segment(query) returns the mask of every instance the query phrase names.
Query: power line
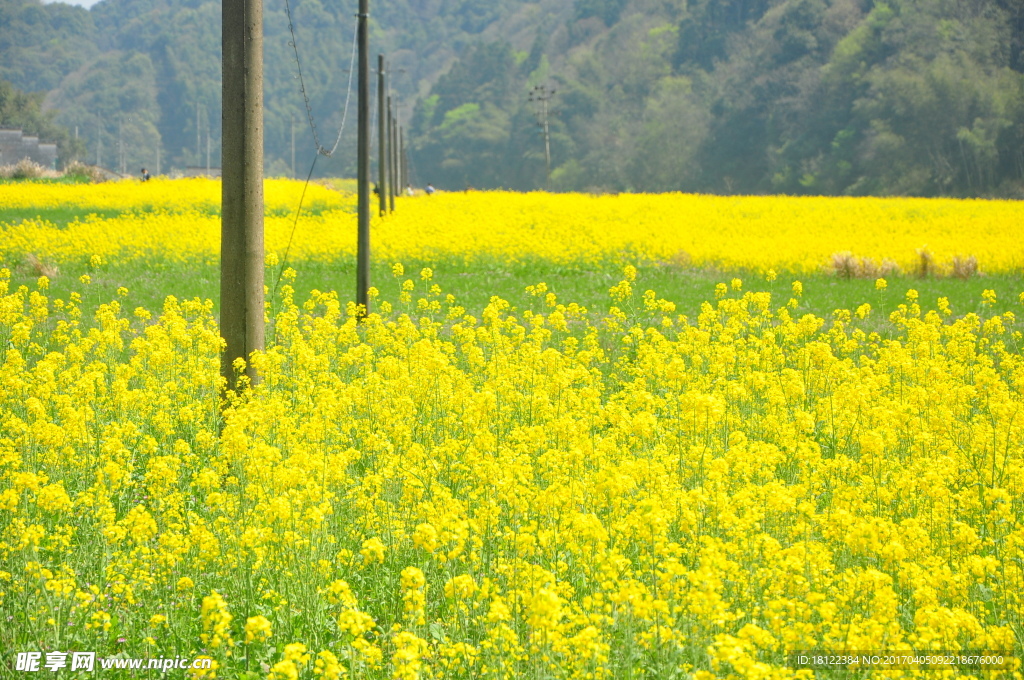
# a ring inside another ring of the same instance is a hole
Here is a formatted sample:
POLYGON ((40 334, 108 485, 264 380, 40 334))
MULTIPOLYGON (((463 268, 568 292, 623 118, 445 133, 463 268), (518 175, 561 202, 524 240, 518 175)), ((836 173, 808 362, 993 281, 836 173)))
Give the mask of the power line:
MULTIPOLYGON (((272 296, 276 294, 283 273, 287 265, 291 247, 293 242, 305 195, 311 180, 319 156, 331 157, 339 145, 346 122, 351 96, 353 67, 355 63, 359 22, 355 21, 355 30, 352 40, 353 47, 350 60, 348 84, 342 118, 336 139, 332 147, 329 151, 320 144, 314 118, 312 112, 310 100, 305 88, 290 7, 289 0, 285 0, 290 32, 292 37, 290 44, 293 48, 300 82, 300 88, 305 104, 309 124, 313 133, 316 152, 302 190, 296 211, 288 242, 273 289, 272 296)), ((294 127, 292 133, 292 166, 294 175, 294 127)))
POLYGON ((286 248, 284 255, 281 259, 279 271, 271 296, 271 299, 276 295, 281 278, 287 265, 289 256, 297 226, 304 198, 318 159, 321 154, 318 152, 314 157, 301 194, 293 223, 293 225, 286 248))
POLYGON ((369 284, 369 193, 368 189, 369 145, 368 58, 368 0, 360 0, 352 43, 348 83, 343 114, 337 137, 331 149, 327 150, 320 142, 309 96, 305 86, 289 0, 285 0, 286 11, 302 96, 317 152, 311 165, 300 199, 284 259, 275 286, 276 292, 291 246, 305 194, 319 156, 331 157, 339 145, 347 118, 352 89, 353 74, 357 53, 359 57, 359 101, 357 158, 358 172, 358 210, 356 303, 362 307, 362 316, 367 313, 369 306, 368 294, 369 284))
POLYGON ((348 82, 343 114, 335 142, 330 150, 326 149, 320 142, 316 123, 312 112, 311 101, 304 84, 304 80, 289 0, 285 0, 285 5, 291 39, 290 44, 293 48, 300 85, 300 89, 304 102, 308 121, 311 129, 318 154, 331 157, 339 146, 343 131, 346 123, 352 88, 352 77, 357 51, 357 40, 359 21, 355 21, 355 28, 353 33, 348 82))

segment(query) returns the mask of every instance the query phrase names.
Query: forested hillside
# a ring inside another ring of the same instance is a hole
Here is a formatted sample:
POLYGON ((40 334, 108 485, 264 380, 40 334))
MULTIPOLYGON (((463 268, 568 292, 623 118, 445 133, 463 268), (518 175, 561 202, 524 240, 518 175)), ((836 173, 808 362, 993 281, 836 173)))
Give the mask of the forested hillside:
MULTIPOLYGON (((1020 195, 1024 168, 1024 0, 427 0, 371 1, 373 50, 391 58, 392 84, 408 134, 415 181, 448 188, 485 187, 757 193, 1020 195), (538 92, 549 94, 550 178, 545 159, 538 92)), ((59 123, 78 128, 91 162, 155 165, 158 142, 164 169, 205 164, 208 146, 215 166, 219 157, 220 4, 209 0, 103 0, 90 11, 36 0, 0 0, 0 77, 27 92, 43 92, 59 123)), ((332 146, 348 85, 355 1, 295 0, 291 3, 305 79, 322 144, 332 146)), ((292 131, 296 140, 296 174, 307 172, 313 148, 297 83, 284 0, 265 0, 267 172, 292 173, 292 131)), ((348 126, 337 159, 317 166, 327 174, 352 173, 354 124, 348 126)))
POLYGON ((1010 0, 576 0, 570 20, 549 26, 527 55, 500 41, 470 49, 418 105, 415 126, 419 165, 446 186, 499 184, 523 189, 544 184, 543 148, 528 93, 536 83, 550 83, 557 91, 551 103, 552 186, 559 189, 684 190, 730 193, 784 193, 962 195, 1018 193, 1024 165, 1024 99, 1022 93, 1024 1, 1010 0))
MULTIPOLYGON (((46 93, 46 106, 55 112, 57 121, 75 130, 88 148, 86 159, 116 169, 121 165, 136 173, 140 165, 156 166, 159 143, 163 169, 206 165, 208 141, 212 165, 219 165, 221 4, 214 0, 104 0, 88 10, 59 3, 43 5, 39 0, 0 0, 0 77, 26 93, 46 93)), ((408 118, 419 92, 425 92, 467 45, 499 35, 494 25, 522 3, 466 0, 451 2, 391 2, 373 2, 371 49, 389 54, 394 73, 390 85, 408 118)), ((290 0, 305 82, 322 144, 332 147, 340 122, 348 86, 356 1, 290 0)), ((296 174, 306 174, 314 148, 299 87, 284 0, 264 1, 265 37, 266 160, 270 174, 291 174, 292 133, 294 129, 296 174)), ((336 160, 317 164, 324 173, 354 173, 354 158, 343 150, 354 147, 354 115, 336 160)))

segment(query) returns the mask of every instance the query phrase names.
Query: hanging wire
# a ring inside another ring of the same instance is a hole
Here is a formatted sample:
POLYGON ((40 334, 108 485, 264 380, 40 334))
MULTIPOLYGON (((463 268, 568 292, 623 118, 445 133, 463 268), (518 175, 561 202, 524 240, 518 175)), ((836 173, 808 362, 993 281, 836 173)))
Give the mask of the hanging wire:
POLYGON ((293 49, 300 85, 300 90, 303 98, 308 120, 313 136, 318 155, 331 157, 339 145, 345 125, 351 97, 354 67, 357 50, 358 21, 356 20, 352 38, 352 50, 350 60, 348 83, 342 119, 335 142, 329 151, 320 142, 315 119, 312 112, 311 101, 304 84, 304 80, 289 0, 285 0, 285 5, 291 39, 289 43, 293 49))
POLYGON ((288 258, 296 230, 304 198, 318 159, 321 154, 318 152, 314 157, 302 191, 289 238, 284 255, 281 259, 279 270, 271 296, 271 300, 275 297, 284 271, 288 263, 288 258))
POLYGON ((285 0, 285 4, 291 38, 290 45, 293 49, 300 85, 300 89, 304 102, 308 120, 313 136, 316 152, 302 190, 286 249, 281 261, 271 297, 276 296, 284 272, 288 264, 288 260, 305 196, 320 155, 330 158, 339 146, 345 126, 351 98, 354 69, 357 53, 358 19, 355 23, 352 39, 352 49, 350 57, 349 74, 345 102, 337 136, 331 149, 327 150, 320 142, 309 96, 305 86, 289 0, 285 0))
POLYGON ((285 252, 282 258, 271 297, 276 295, 283 274, 288 264, 288 259, 296 231, 305 195, 312 178, 318 158, 322 155, 329 158, 338 148, 345 126, 351 98, 354 68, 357 51, 357 38, 359 24, 356 20, 352 40, 352 49, 348 71, 349 75, 342 117, 337 136, 331 149, 327 150, 320 142, 309 96, 305 88, 300 59, 289 0, 285 0, 285 4, 291 38, 289 43, 293 50, 300 83, 300 89, 304 102, 308 121, 313 135, 316 152, 302 190, 285 252))

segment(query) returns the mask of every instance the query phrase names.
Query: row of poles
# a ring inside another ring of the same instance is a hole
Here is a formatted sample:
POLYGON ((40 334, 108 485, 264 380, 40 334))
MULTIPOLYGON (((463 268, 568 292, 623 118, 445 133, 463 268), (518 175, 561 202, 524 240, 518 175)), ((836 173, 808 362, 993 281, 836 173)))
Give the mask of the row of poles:
MULTIPOLYGON (((241 374, 253 385, 260 379, 248 360, 252 353, 265 348, 264 306, 263 91, 263 0, 222 0, 222 227, 221 234, 220 329, 224 344, 220 368, 229 390, 236 390, 241 374), (240 361, 244 363, 244 374, 235 370, 240 361)), ((357 185, 358 208, 357 231, 356 303, 365 311, 369 309, 370 265, 370 119, 368 35, 369 0, 359 0, 357 19, 358 80, 357 185)), ((377 181, 381 215, 394 209, 394 197, 404 174, 400 169, 405 166, 401 135, 388 100, 378 100, 380 135, 380 173, 377 181)), ((386 92, 383 55, 378 60, 379 98, 386 92)))
POLYGON ((404 131, 399 123, 397 112, 393 107, 387 80, 387 67, 384 54, 378 55, 377 81, 378 102, 378 172, 377 191, 379 199, 379 214, 383 216, 395 210, 395 197, 401 193, 401 187, 408 182, 407 169, 408 165, 404 141, 404 131))

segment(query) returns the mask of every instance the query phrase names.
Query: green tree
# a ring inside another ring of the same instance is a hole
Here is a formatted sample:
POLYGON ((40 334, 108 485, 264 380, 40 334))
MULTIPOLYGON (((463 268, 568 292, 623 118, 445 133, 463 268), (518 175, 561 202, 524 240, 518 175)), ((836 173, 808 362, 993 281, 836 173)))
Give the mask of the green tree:
POLYGON ((694 190, 700 185, 701 169, 698 160, 699 151, 707 136, 710 124, 710 113, 693 91, 691 80, 683 77, 674 77, 661 80, 656 94, 647 100, 643 126, 636 154, 633 158, 630 174, 640 191, 673 191, 694 190))
POLYGON ((149 57, 143 54, 113 51, 106 53, 66 78, 60 90, 49 98, 47 104, 58 111, 56 120, 70 126, 77 125, 93 143, 88 159, 114 170, 124 169, 135 174, 141 166, 155 167, 157 148, 160 138, 156 125, 159 115, 155 70, 149 57))
POLYGON ((80 157, 84 151, 84 145, 70 134, 68 129, 54 122, 54 112, 42 110, 42 93, 24 93, 15 88, 11 83, 0 80, 0 127, 21 129, 24 134, 38 136, 42 142, 56 143, 58 152, 58 164, 62 166, 72 159, 80 157))
POLYGON ((414 117, 413 128, 419 136, 414 149, 417 166, 435 185, 448 188, 463 188, 468 185, 484 188, 510 185, 509 177, 505 170, 510 166, 509 149, 512 116, 515 110, 514 93, 516 83, 521 82, 515 56, 509 44, 504 42, 477 44, 444 75, 438 80, 429 97, 418 106, 414 117))
POLYGON ((0 0, 0 79, 7 80, 21 90, 31 92, 45 92, 57 87, 62 79, 98 54, 97 33, 90 13, 83 8, 61 3, 43 5, 39 0, 0 0))

